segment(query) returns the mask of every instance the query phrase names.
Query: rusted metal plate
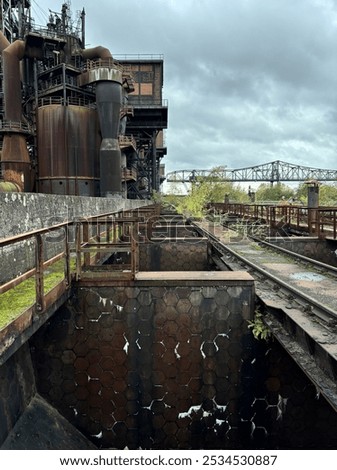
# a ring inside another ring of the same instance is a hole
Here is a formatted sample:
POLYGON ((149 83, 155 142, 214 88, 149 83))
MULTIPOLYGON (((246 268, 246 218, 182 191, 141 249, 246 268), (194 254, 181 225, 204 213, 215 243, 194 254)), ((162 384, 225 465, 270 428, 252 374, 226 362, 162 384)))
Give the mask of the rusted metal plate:
POLYGON ((44 158, 39 158, 39 187, 42 192, 57 194, 70 194, 88 196, 98 196, 99 170, 98 166, 100 138, 98 129, 97 114, 95 110, 81 106, 68 105, 67 106, 51 104, 38 108, 38 127, 37 131, 38 139, 38 154, 44 158))

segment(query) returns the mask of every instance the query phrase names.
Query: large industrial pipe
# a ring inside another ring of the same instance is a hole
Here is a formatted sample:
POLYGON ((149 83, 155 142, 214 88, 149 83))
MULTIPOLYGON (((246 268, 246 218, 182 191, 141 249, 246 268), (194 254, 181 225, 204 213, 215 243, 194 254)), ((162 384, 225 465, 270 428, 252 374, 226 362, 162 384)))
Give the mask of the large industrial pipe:
POLYGON ((102 139, 100 150, 100 173, 101 195, 107 197, 115 195, 120 195, 122 190, 121 171, 121 151, 119 146, 118 135, 120 118, 121 100, 121 86, 118 82, 105 81, 97 82, 96 89, 96 99, 101 131, 102 139))
POLYGON ((86 13, 84 8, 83 7, 80 18, 81 18, 81 22, 82 36, 81 40, 82 44, 82 47, 85 47, 86 28, 85 21, 86 13))
POLYGON ((25 41, 17 40, 4 49, 2 53, 4 80, 4 95, 5 117, 6 120, 16 122, 21 122, 22 114, 21 91, 20 66, 20 62, 24 56, 25 50, 25 41))
POLYGON ((0 52, 2 53, 4 49, 6 49, 10 44, 10 43, 3 33, 4 32, 0 31, 0 52))
POLYGON ((101 69, 95 77, 96 85, 96 100, 102 138, 100 150, 100 196, 109 197, 116 195, 121 195, 122 189, 121 166, 121 151, 119 145, 118 137, 120 120, 120 112, 122 104, 122 82, 118 74, 106 74, 104 69, 111 66, 113 64, 103 62, 112 59, 111 51, 101 46, 94 48, 83 50, 82 55, 84 59, 92 60, 97 58, 102 60, 101 69))
POLYGON ((92 60, 96 58, 104 60, 108 59, 112 59, 112 55, 110 51, 106 48, 102 46, 98 46, 96 47, 87 49, 83 49, 81 50, 82 56, 85 60, 92 60))
POLYGON ((4 125, 6 133, 4 134, 1 160, 3 176, 5 182, 9 182, 20 188, 20 190, 27 191, 31 190, 30 160, 27 147, 25 135, 22 131, 21 125, 22 119, 21 87, 20 68, 20 62, 24 56, 25 52, 25 45, 24 41, 18 40, 11 44, 7 45, 7 40, 2 33, 0 39, 3 67, 4 113, 5 120, 4 125))

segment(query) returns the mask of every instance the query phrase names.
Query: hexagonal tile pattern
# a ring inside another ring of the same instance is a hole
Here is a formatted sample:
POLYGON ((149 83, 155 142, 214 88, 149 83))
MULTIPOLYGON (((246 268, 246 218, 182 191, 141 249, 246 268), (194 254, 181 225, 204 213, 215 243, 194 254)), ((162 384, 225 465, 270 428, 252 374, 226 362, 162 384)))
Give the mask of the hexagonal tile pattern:
MULTIPOLYGON (((243 328, 244 334, 250 334, 245 322, 240 322, 237 313, 230 310, 229 304, 233 305, 237 290, 232 295, 232 288, 227 286, 201 285, 197 287, 183 284, 180 280, 176 286, 155 285, 153 291, 147 286, 134 286, 102 288, 79 290, 77 294, 85 296, 85 301, 78 302, 82 311, 71 308, 72 316, 67 321, 73 325, 71 343, 62 333, 52 347, 44 341, 43 334, 38 339, 40 360, 39 380, 46 396, 66 415, 72 416, 72 422, 83 430, 87 436, 98 435, 106 447, 129 448, 147 447, 158 448, 167 445, 183 448, 194 447, 191 443, 205 442, 211 446, 228 432, 233 423, 226 405, 240 395, 239 372, 242 365, 242 347, 237 340, 235 328, 243 328), (117 303, 123 307, 122 311, 108 307, 117 303), (77 412, 69 414, 69 406, 77 412)), ((187 263, 178 244, 165 247, 171 258, 177 257, 187 263)), ((189 247, 189 253, 199 257, 201 247, 196 244, 189 247)), ((48 337, 53 338, 53 321, 48 325, 48 337)), ((259 428, 265 427, 261 420, 259 428)))

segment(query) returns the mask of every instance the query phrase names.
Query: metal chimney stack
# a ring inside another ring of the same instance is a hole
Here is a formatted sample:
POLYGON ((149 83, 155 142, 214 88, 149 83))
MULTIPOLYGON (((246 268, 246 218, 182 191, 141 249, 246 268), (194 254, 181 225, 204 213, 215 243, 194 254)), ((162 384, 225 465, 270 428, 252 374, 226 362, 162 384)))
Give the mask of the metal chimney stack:
POLYGON ((102 136, 102 141, 100 151, 100 174, 101 196, 109 197, 117 194, 121 194, 122 189, 121 174, 121 151, 119 145, 118 137, 120 114, 122 94, 121 93, 121 83, 112 81, 99 81, 96 86, 96 100, 100 124, 100 128, 102 136))
POLYGON ((96 83, 96 101, 102 139, 100 150, 100 194, 104 197, 109 197, 117 195, 121 195, 122 189, 121 162, 121 152, 118 139, 120 119, 120 114, 122 103, 122 68, 115 64, 109 51, 100 46, 95 48, 83 50, 82 55, 84 59, 88 59, 86 71, 80 76, 80 85, 86 85, 92 83, 96 83))

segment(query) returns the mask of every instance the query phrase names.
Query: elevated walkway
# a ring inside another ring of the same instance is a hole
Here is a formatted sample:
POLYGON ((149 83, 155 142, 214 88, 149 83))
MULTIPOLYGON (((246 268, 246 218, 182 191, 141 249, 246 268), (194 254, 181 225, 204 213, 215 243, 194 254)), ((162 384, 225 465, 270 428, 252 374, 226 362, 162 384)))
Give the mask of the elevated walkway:
POLYGON ((238 255, 239 259, 234 256, 226 255, 221 258, 226 267, 235 271, 246 267, 255 280, 256 294, 264 312, 263 320, 274 336, 297 363, 315 385, 318 393, 322 394, 337 411, 337 390, 336 386, 337 376, 337 308, 336 277, 325 270, 318 270, 309 265, 304 265, 291 258, 287 254, 273 251, 265 248, 259 244, 246 238, 229 242, 222 228, 214 231, 220 241, 224 242, 233 254, 238 255), (320 307, 330 313, 326 316, 319 313, 320 307))

